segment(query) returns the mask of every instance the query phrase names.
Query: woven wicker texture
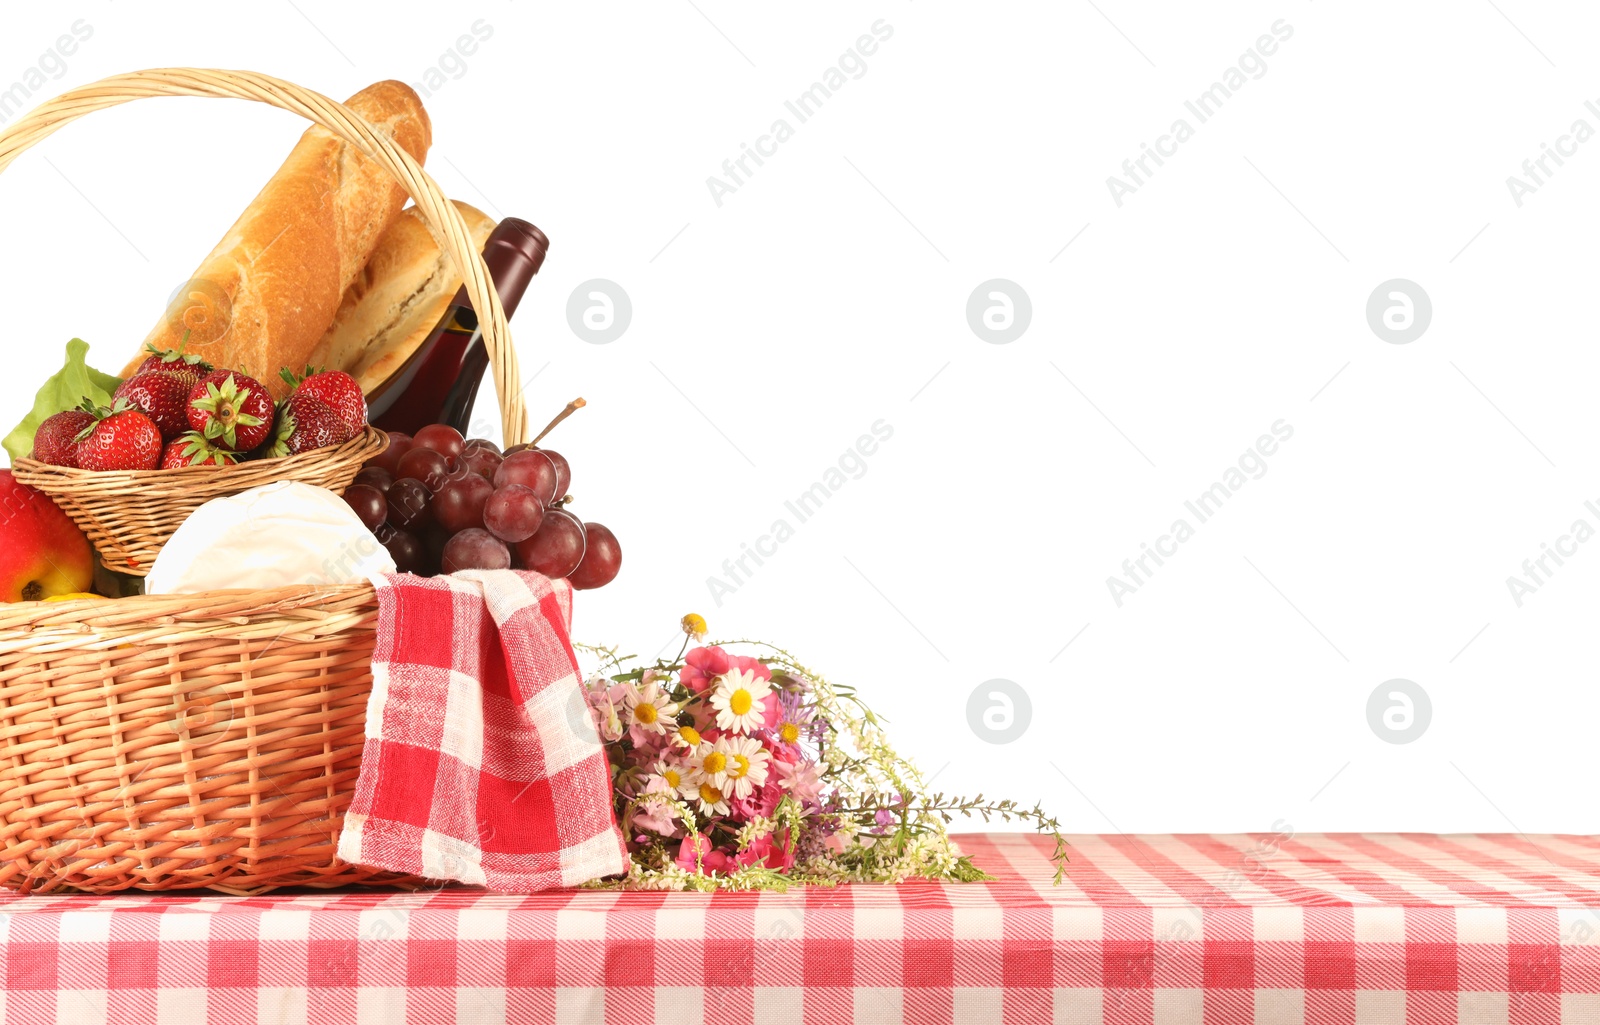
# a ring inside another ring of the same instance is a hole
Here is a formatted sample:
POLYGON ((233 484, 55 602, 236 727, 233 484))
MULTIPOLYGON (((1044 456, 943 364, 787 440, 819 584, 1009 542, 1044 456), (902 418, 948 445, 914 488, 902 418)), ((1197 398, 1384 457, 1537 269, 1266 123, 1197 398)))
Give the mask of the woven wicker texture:
MULTIPOLYGON (((377 610, 372 588, 361 586, 128 598, 110 602, 0 604, 0 885, 32 891, 72 888, 95 891, 211 888, 252 894, 291 884, 324 887, 358 883, 417 883, 340 862, 334 852, 359 768, 377 610)), ((47 102, 0 133, 0 171, 32 145, 84 114, 136 99, 163 96, 233 97, 267 103, 301 115, 338 134, 395 174, 461 271, 484 330, 508 446, 528 439, 519 375, 504 313, 485 266, 453 204, 410 156, 339 103, 279 79, 247 72, 164 68, 109 78, 47 102)), ((236 468, 93 474, 22 462, 17 476, 52 494, 87 531, 113 567, 138 573, 187 511, 208 498, 285 477, 344 486, 384 439, 371 430, 343 447, 236 468)))
POLYGON ((48 603, 0 604, 0 885, 39 892, 66 887, 96 891, 181 889, 207 886, 242 894, 293 884, 323 886, 394 879, 337 860, 338 836, 359 768, 377 609, 370 585, 48 603))

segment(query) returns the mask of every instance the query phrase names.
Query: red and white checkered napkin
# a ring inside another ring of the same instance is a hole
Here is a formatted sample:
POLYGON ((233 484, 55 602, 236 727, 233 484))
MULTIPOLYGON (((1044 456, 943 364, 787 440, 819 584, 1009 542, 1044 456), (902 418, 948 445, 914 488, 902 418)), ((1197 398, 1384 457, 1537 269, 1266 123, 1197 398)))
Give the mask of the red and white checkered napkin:
POLYGON ((438 577, 390 576, 377 589, 379 617, 361 770, 339 842, 339 856, 353 863, 518 893, 576 884, 627 870, 624 843, 614 819, 609 767, 587 708, 570 637, 572 588, 532 572, 476 571, 438 577))

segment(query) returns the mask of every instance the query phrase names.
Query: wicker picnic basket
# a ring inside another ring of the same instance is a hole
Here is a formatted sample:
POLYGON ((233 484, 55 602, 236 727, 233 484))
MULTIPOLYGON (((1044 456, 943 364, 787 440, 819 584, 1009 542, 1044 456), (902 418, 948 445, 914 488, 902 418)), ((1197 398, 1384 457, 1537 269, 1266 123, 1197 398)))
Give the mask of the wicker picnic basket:
MULTIPOLYGON (((287 885, 327 887, 356 883, 415 883, 340 861, 334 852, 360 763, 377 609, 371 586, 354 585, 0 606, 0 885, 35 892, 66 888, 99 891, 211 888, 233 893, 256 893, 287 885)), ((163 68, 112 77, 49 101, 0 133, 0 172, 28 148, 83 114, 145 97, 188 96, 257 100, 298 114, 338 134, 391 172, 407 191, 462 274, 483 326, 508 446, 526 440, 526 419, 506 317, 486 268, 456 208, 409 154, 337 102, 287 82, 251 72, 163 68)), ((330 451, 329 461, 364 460, 359 449, 330 451)))

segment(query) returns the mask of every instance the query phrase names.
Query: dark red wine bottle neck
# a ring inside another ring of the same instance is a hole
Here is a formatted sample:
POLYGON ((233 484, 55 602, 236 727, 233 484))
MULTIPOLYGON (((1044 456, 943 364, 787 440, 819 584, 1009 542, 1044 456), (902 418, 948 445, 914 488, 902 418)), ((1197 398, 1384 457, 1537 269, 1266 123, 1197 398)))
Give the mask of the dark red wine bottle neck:
MULTIPOLYGON (((373 401, 372 422, 382 429, 412 434, 431 423, 447 423, 468 434, 474 402, 489 360, 474 310, 463 286, 438 326, 402 370, 395 381, 373 401)), ((530 282, 541 268, 550 240, 531 223, 513 218, 496 226, 482 254, 508 319, 514 314, 530 282)))

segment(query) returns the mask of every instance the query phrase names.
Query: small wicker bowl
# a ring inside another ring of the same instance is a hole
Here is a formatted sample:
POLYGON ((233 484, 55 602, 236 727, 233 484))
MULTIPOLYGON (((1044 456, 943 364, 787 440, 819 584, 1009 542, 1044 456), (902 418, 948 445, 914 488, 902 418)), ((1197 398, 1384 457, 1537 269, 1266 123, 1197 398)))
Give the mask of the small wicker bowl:
POLYGON ((204 466, 165 470, 95 472, 52 465, 29 459, 18 460, 13 468, 15 480, 47 493, 87 535, 110 570, 140 577, 148 574, 160 550, 189 515, 209 500, 237 494, 261 485, 290 480, 323 487, 341 495, 365 462, 388 446, 387 434, 371 426, 346 444, 277 459, 253 460, 226 467, 204 466))

